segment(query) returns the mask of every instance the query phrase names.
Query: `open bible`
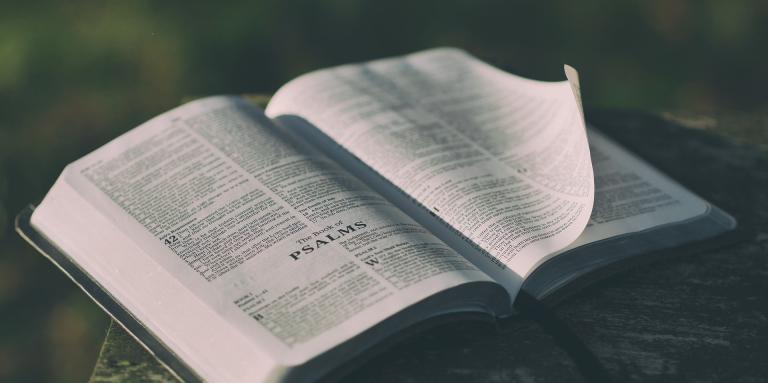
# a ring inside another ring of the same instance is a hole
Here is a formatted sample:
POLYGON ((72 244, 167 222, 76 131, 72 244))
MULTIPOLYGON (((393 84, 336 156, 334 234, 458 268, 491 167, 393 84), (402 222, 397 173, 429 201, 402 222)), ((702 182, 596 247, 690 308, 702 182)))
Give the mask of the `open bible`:
POLYGON ((576 71, 566 66, 567 82, 537 82, 507 74, 459 50, 443 48, 387 59, 320 70, 295 79, 278 90, 264 111, 238 96, 219 96, 193 101, 154 118, 67 166, 41 203, 20 215, 19 232, 52 260, 175 373, 184 380, 231 381, 306 381, 318 378, 389 337, 447 314, 474 313, 498 318, 514 314, 513 303, 521 288, 540 299, 557 294, 584 276, 638 254, 716 236, 736 227, 732 218, 640 160, 584 122, 576 71))

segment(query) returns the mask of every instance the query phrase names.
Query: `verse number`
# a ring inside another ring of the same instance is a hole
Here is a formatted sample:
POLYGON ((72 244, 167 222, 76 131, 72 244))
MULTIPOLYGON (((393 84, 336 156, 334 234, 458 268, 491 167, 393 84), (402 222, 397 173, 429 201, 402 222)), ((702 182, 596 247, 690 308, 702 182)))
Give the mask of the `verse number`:
POLYGON ((178 237, 175 235, 169 235, 164 241, 164 242, 166 245, 170 245, 174 244, 178 242, 178 237))

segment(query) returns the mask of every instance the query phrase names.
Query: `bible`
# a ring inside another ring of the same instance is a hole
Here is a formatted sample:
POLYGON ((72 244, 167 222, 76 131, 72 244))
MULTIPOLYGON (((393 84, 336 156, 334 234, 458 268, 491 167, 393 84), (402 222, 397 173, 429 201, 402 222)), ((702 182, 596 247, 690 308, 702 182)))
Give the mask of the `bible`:
POLYGON ((566 81, 540 82, 511 75, 454 48, 437 48, 404 56, 319 70, 296 78, 277 91, 263 110, 240 96, 215 96, 193 101, 153 118, 67 166, 41 203, 22 212, 16 221, 19 233, 49 258, 176 375, 186 381, 311 381, 326 375, 388 339, 442 318, 467 314, 499 319, 515 314, 513 303, 522 290, 541 300, 562 295, 610 267, 651 252, 719 236, 736 228, 733 218, 641 160, 585 122, 576 71, 565 66, 566 81))

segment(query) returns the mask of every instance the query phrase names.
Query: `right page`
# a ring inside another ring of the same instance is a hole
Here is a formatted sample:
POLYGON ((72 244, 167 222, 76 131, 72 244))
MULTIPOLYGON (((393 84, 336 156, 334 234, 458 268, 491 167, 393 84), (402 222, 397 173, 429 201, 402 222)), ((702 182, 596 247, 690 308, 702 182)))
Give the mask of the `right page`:
POLYGON ((596 190, 595 203, 591 219, 585 231, 569 248, 573 248, 622 234, 636 232, 698 216, 705 213, 709 206, 706 202, 628 152, 594 129, 589 129, 589 137, 593 166, 594 164, 596 190))
POLYGON ((580 237, 555 257, 539 267, 526 278, 524 290, 540 299, 559 299, 578 289, 565 288, 572 284, 586 284, 609 274, 614 270, 635 264, 622 262, 636 255, 645 254, 644 261, 665 255, 659 252, 651 254, 655 250, 673 248, 675 254, 687 252, 678 246, 716 236, 735 228, 737 222, 726 213, 696 195, 629 152, 595 129, 589 128, 590 148, 595 175, 595 203, 589 224, 580 237))
POLYGON ((586 134, 576 83, 567 81, 552 83, 528 80, 505 73, 455 49, 435 49, 407 56, 333 68, 312 73, 292 81, 276 93, 267 109, 267 115, 277 120, 291 115, 313 126, 415 202, 411 208, 426 211, 478 251, 464 254, 475 264, 503 284, 514 298, 524 276, 554 253, 566 247, 581 234, 588 222, 594 198, 593 174, 586 134))

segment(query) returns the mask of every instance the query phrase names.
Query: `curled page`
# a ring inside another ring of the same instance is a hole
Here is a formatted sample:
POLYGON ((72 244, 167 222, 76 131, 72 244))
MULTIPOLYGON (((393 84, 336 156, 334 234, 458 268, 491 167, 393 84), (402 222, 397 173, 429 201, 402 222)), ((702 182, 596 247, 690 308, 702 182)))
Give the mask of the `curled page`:
POLYGON ((455 49, 437 49, 402 57, 345 66, 314 72, 294 80, 278 91, 267 109, 267 115, 274 118, 293 114, 307 121, 396 187, 439 221, 447 225, 465 241, 480 249, 479 255, 464 255, 508 288, 513 298, 522 279, 537 265, 576 239, 587 225, 594 200, 593 174, 575 69, 565 68, 570 81, 550 83, 529 80, 508 74, 455 49))

